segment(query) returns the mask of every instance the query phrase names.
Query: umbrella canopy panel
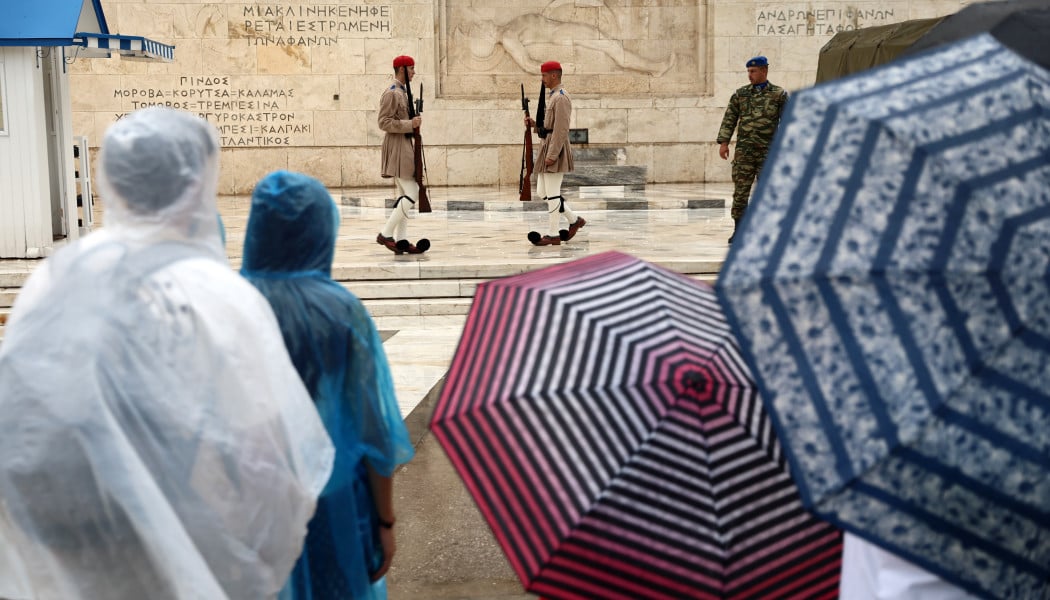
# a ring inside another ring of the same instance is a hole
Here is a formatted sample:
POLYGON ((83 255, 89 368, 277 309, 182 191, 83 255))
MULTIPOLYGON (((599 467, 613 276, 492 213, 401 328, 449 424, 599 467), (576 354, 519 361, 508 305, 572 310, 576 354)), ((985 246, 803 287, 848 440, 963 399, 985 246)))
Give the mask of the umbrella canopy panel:
MULTIPOLYGON (((1003 44, 1019 51, 1013 44, 1014 37, 1010 30, 1000 30, 1001 35, 995 31, 1003 21, 1012 20, 1011 16, 1019 12, 1050 10, 1050 0, 1000 0, 972 4, 945 18, 920 37, 902 56, 909 56, 944 44, 956 42, 981 33, 990 32, 1003 44)), ((1045 51, 1047 36, 1044 30, 1040 39, 1045 51)), ((1036 60, 1031 56, 1027 56, 1031 60, 1036 60)))
POLYGON ((1050 68, 1050 8, 1019 11, 1015 12, 998 23, 990 32, 995 37, 1002 43, 1016 52, 1046 69, 1050 68))
POLYGON ((552 598, 727 598, 800 593, 815 597, 836 595, 841 551, 840 533, 803 510, 769 423, 711 289, 704 284, 625 255, 610 253, 480 285, 431 425, 527 589, 552 598))
POLYGON ((1044 598, 1050 594, 1050 277, 1050 73, 984 35, 796 94, 789 105, 754 199, 717 284, 721 301, 746 353, 807 505, 836 523, 972 591, 1001 598, 1044 598))

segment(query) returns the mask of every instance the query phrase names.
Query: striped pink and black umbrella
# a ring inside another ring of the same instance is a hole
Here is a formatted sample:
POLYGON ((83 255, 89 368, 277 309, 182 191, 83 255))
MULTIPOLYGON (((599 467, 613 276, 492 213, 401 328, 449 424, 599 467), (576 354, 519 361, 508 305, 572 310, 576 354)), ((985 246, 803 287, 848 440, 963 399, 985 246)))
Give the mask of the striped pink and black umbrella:
POLYGON ((841 550, 841 533, 805 512, 750 375, 710 286, 626 255, 611 252, 480 285, 430 426, 469 490, 527 591, 551 598, 833 598, 837 595, 841 550))

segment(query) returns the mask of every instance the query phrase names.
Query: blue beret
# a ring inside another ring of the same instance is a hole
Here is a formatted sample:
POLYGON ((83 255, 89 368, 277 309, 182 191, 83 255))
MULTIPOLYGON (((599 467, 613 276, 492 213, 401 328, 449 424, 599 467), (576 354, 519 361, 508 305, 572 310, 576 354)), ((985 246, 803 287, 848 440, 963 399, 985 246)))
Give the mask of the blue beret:
POLYGON ((746 67, 768 67, 768 59, 764 56, 756 56, 747 61, 746 67))

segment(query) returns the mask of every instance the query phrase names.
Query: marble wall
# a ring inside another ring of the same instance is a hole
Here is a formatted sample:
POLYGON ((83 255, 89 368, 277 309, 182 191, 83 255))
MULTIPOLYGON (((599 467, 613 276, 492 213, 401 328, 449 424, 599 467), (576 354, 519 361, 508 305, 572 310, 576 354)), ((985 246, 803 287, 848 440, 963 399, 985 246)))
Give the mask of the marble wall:
POLYGON ((574 98, 574 127, 588 129, 590 145, 625 148, 628 164, 647 166, 651 182, 726 181, 730 174, 713 141, 730 93, 746 83, 745 60, 760 53, 770 58, 770 80, 793 90, 813 82, 819 48, 840 30, 954 13, 966 0, 809 1, 685 0, 390 0, 381 3, 350 0, 210 1, 102 0, 110 32, 141 36, 176 45, 176 61, 169 64, 126 60, 77 58, 70 66, 74 131, 98 145, 107 126, 134 109, 160 103, 200 113, 219 128, 223 147, 221 193, 247 193, 262 174, 281 167, 308 172, 334 188, 379 185, 379 146, 383 135, 376 123, 378 98, 390 81, 392 57, 406 53, 416 58, 417 74, 413 90, 425 99, 423 132, 430 185, 517 185, 523 133, 520 88, 524 84, 534 113, 539 89, 539 63, 557 59, 565 68, 564 85, 574 98))

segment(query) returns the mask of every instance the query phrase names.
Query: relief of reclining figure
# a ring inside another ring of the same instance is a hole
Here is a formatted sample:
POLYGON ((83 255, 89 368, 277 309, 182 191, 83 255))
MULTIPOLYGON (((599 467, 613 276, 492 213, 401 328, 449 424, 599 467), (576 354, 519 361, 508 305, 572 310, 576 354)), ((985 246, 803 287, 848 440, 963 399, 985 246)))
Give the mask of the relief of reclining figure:
MULTIPOLYGON (((501 25, 494 20, 480 20, 460 24, 453 32, 451 48, 467 48, 464 57, 472 69, 483 71, 493 69, 507 54, 525 72, 536 72, 538 64, 550 57, 552 45, 572 45, 605 53, 619 68, 658 77, 663 75, 675 65, 676 59, 674 52, 668 52, 666 57, 660 60, 650 59, 625 49, 619 37, 619 26, 614 22, 607 22, 601 27, 582 22, 552 17, 555 8, 568 0, 553 0, 543 11, 522 14, 501 25)), ((575 5, 590 5, 604 8, 614 15, 616 11, 603 2, 593 0, 583 3, 577 1, 575 5)))

